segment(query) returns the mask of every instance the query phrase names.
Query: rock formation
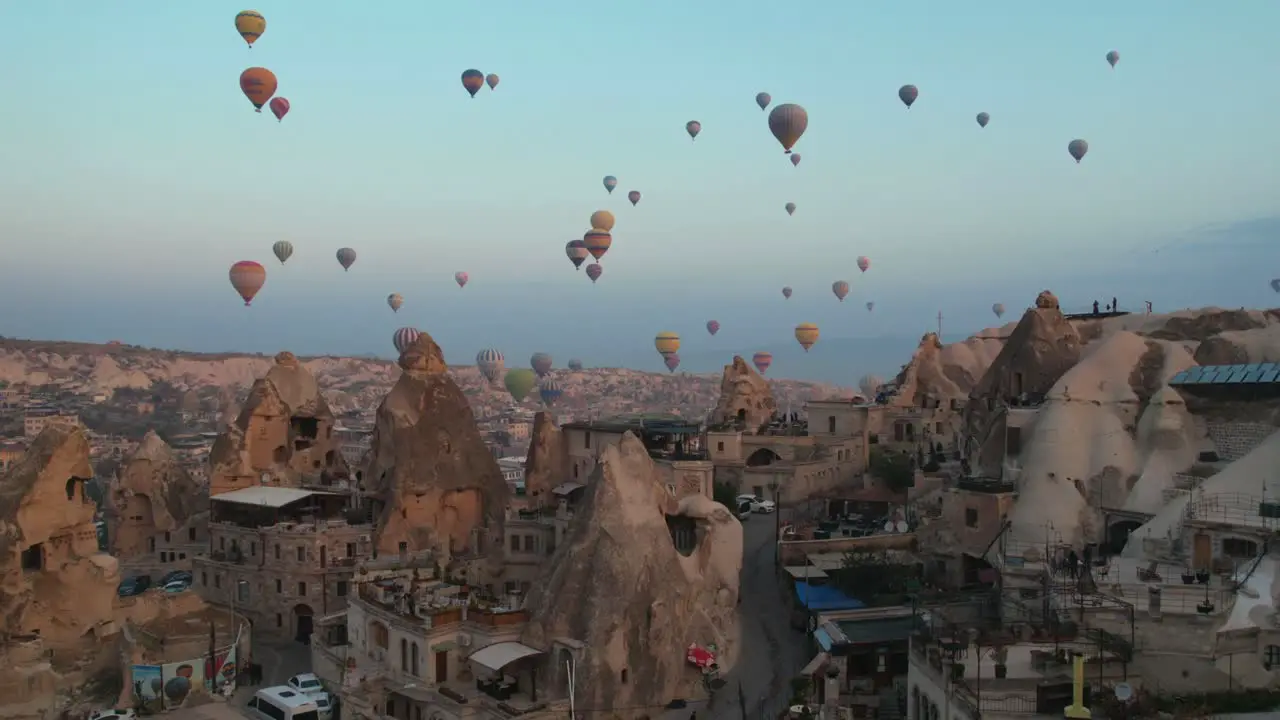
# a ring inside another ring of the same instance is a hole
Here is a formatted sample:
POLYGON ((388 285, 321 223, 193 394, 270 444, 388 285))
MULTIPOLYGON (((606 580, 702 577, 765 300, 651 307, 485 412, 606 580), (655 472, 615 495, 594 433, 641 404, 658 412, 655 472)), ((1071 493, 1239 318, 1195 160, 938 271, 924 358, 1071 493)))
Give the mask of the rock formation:
POLYGON ((556 504, 550 491, 569 478, 570 468, 566 436, 556 425, 553 414, 541 410, 535 416, 525 467, 525 491, 529 504, 535 507, 547 507, 556 504))
POLYGON ((771 419, 777 407, 767 381, 762 377, 739 356, 735 356, 732 363, 724 367, 719 400, 714 416, 716 423, 737 423, 741 429, 753 433, 771 419))
MULTIPOLYGON (((551 573, 533 587, 526 605, 532 618, 521 641, 550 652, 559 637, 583 643, 576 664, 577 703, 598 709, 642 707, 673 698, 693 696, 702 675, 684 660, 687 646, 716 644, 722 669, 731 667, 737 647, 737 602, 743 545, 742 526, 723 506, 700 494, 676 500, 662 487, 657 469, 641 441, 628 432, 618 445, 606 448, 564 543, 553 558, 551 573), (684 528, 685 553, 677 550, 673 528, 684 528)), ((563 680, 563 663, 555 652, 551 658, 554 678, 563 680)))
POLYGON ((403 374, 378 408, 368 465, 364 471, 363 485, 375 500, 380 517, 375 542, 379 552, 435 550, 446 560, 479 553, 488 555, 491 563, 501 562, 503 531, 502 521, 509 493, 500 469, 481 438, 466 397, 449 374, 439 345, 425 332, 399 357, 403 374))
POLYGON ((211 449, 210 494, 217 494, 260 484, 288 487, 327 485, 348 477, 348 469, 338 449, 338 441, 333 435, 334 417, 314 378, 292 353, 282 352, 275 356, 275 363, 265 376, 255 382, 235 422, 220 435, 211 449))
POLYGON ((112 631, 112 613, 119 577, 117 559, 99 551, 94 517, 95 505, 85 494, 85 484, 94 476, 89 461, 89 445, 82 430, 70 424, 52 424, 42 431, 22 459, 0 480, 0 561, 4 578, 0 582, 0 636, 7 638, 39 634, 46 648, 67 647, 82 642, 88 632, 105 633, 112 631))
POLYGON ((896 389, 887 400, 888 404, 920 408, 932 404, 938 406, 949 405, 950 401, 967 402, 967 398, 1004 346, 1004 339, 998 331, 984 331, 961 342, 942 345, 936 333, 931 332, 924 334, 909 363, 904 366, 893 382, 896 389))
POLYGON ((111 548, 114 555, 125 558, 137 556, 147 552, 147 540, 159 533, 176 531, 201 509, 206 500, 190 474, 179 464, 170 447, 153 431, 149 431, 130 456, 125 459, 107 496, 111 548))

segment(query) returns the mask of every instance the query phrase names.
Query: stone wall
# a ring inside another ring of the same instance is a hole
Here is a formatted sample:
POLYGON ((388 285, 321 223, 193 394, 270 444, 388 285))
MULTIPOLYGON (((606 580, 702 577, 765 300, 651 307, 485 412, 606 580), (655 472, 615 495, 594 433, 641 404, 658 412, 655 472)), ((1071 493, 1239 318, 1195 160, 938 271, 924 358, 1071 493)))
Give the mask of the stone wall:
POLYGON ((1249 453, 1264 441, 1268 436, 1277 431, 1276 427, 1268 424, 1248 422, 1209 422, 1206 428, 1221 460, 1234 461, 1249 453))

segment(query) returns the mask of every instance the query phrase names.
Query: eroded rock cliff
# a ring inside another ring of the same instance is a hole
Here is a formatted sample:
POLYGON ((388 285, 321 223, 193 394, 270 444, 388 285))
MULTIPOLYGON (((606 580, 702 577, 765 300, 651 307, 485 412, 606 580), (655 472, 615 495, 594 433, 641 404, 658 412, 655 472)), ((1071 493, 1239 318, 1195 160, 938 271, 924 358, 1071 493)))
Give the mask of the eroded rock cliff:
POLYGON ((89 445, 81 428, 70 424, 51 424, 40 433, 24 456, 0 481, 0 637, 39 634, 46 647, 69 647, 81 643, 89 633, 111 632, 113 605, 119 580, 117 559, 99 551, 94 517, 95 505, 85 494, 85 484, 94 476, 89 461, 89 445))
POLYGON ((396 554, 402 546, 409 552, 435 550, 446 560, 485 553, 492 564, 501 563, 504 514, 509 491, 498 466, 482 440, 467 399, 447 371, 440 347, 423 331, 416 342, 404 350, 399 362, 404 373, 378 407, 368 464, 363 475, 363 485, 377 500, 381 509, 375 541, 380 552, 396 554))
POLYGON ((713 418, 719 423, 737 423, 747 432, 753 433, 771 419, 777 407, 767 381, 748 365, 742 357, 736 355, 731 364, 724 366, 719 399, 713 418))
POLYGON ((576 667, 577 703, 597 709, 632 708, 692 695, 702 675, 684 660, 688 645, 717 645, 721 667, 728 670, 737 648, 737 602, 743 543, 741 523, 724 507, 699 493, 675 500, 660 483, 659 472, 640 440, 627 432, 619 444, 605 450, 565 541, 555 554, 550 573, 532 589, 526 605, 532 616, 522 641, 551 652, 558 637, 583 643, 576 667), (677 550, 670 524, 683 530, 686 553, 677 550))
POLYGON ((111 548, 114 556, 127 558, 147 553, 147 539, 159 532, 175 532, 207 504, 207 499, 188 472, 179 464, 170 447, 153 431, 149 431, 139 444, 120 466, 107 497, 111 548))
POLYGON ((553 414, 541 410, 535 416, 525 467, 525 490, 528 503, 534 507, 547 507, 556 504, 551 491, 569 478, 570 467, 565 434, 557 427, 553 414))
POLYGON ((988 330, 960 342, 943 345, 935 332, 924 334, 911 359, 893 380, 894 392, 886 400, 888 404, 912 407, 925 407, 931 399, 940 405, 948 405, 952 399, 965 403, 970 393, 984 375, 1004 346, 1004 338, 998 330, 988 330))

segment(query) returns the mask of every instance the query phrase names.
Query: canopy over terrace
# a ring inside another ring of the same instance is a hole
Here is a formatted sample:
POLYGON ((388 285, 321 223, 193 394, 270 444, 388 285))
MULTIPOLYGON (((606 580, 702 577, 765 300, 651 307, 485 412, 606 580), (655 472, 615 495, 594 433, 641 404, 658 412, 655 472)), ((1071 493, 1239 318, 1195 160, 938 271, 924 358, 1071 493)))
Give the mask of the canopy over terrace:
POLYGON ((215 522, 230 522, 247 527, 263 527, 290 520, 298 521, 316 518, 327 518, 339 516, 348 501, 344 495, 303 489, 266 486, 257 486, 218 494, 211 497, 211 519, 215 522))
MULTIPOLYGON (((528 658, 544 654, 544 651, 513 641, 494 643, 481 648, 472 653, 467 660, 480 668, 499 676, 503 676, 506 668, 516 662, 528 658)), ((536 672, 529 671, 529 679, 531 686, 530 696, 536 701, 536 672)))

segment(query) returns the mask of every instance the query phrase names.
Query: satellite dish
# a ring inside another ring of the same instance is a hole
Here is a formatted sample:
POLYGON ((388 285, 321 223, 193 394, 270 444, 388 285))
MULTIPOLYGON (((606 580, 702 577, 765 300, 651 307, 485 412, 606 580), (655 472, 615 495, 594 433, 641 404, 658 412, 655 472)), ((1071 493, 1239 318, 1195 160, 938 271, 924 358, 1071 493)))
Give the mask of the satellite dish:
POLYGON ((1128 683, 1122 682, 1116 684, 1114 688, 1114 694, 1117 700, 1124 702, 1129 701, 1133 696, 1133 689, 1128 683))
POLYGON ((891 533, 895 531, 895 523, 891 520, 885 523, 884 530, 886 532, 891 533))
POLYGON ((903 520, 898 520, 895 526, 897 532, 901 533, 905 533, 909 531, 909 526, 907 522, 903 520))

